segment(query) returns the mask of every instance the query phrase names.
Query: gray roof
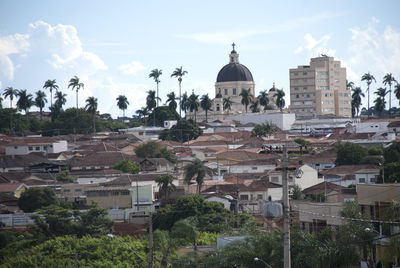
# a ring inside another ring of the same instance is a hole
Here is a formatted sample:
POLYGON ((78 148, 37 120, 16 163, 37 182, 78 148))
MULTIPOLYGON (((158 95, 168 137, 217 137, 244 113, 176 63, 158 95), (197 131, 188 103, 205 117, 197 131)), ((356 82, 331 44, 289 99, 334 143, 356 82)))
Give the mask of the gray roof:
POLYGON ((249 69, 245 66, 239 63, 229 63, 222 68, 218 74, 217 78, 217 82, 221 82, 240 81, 254 81, 251 73, 249 69))

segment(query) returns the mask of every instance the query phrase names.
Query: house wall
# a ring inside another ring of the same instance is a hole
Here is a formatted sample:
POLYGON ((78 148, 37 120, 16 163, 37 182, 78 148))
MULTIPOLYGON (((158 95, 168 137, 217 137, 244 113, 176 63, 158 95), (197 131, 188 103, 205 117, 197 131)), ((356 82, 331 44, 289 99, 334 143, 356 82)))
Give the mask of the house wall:
POLYGON ((362 122, 356 123, 356 133, 372 133, 388 131, 388 126, 390 122, 388 121, 378 122, 374 122, 368 121, 370 122, 362 122))
POLYGON ((393 200, 400 201, 400 184, 357 184, 357 200, 360 205, 373 205, 377 202, 393 202, 393 200))
POLYGON ((326 221, 327 225, 343 225, 340 215, 340 211, 342 210, 343 203, 319 203, 305 202, 303 203, 298 203, 299 215, 299 220, 302 222, 306 222, 311 223, 316 220, 326 221), (336 217, 330 217, 334 215, 336 217))
POLYGON ((355 174, 355 179, 357 184, 362 184, 360 183, 367 184, 375 184, 378 174, 365 173, 363 174, 355 174), (360 179, 362 180, 363 178, 363 181, 360 181, 360 179))
POLYGON ((117 189, 109 190, 104 190, 88 191, 86 192, 87 200, 87 204, 97 203, 101 207, 109 209, 116 207, 121 208, 132 208, 132 193, 131 189, 117 189))
POLYGON ((47 147, 48 153, 58 153, 66 151, 68 151, 68 142, 64 140, 60 141, 59 141, 52 143, 52 146, 49 146, 47 147))
POLYGON ((274 165, 260 165, 254 164, 256 165, 233 165, 229 167, 230 172, 233 173, 262 173, 271 170, 275 169, 277 167, 274 165))
MULTIPOLYGON (((317 170, 307 165, 304 165, 299 168, 303 171, 301 178, 295 178, 294 172, 289 174, 288 182, 289 186, 292 185, 297 184, 301 189, 305 189, 312 186, 320 183, 324 181, 323 178, 318 178, 318 174, 317 170)), ((272 172, 274 173, 270 173, 270 182, 276 183, 282 185, 282 176, 281 172, 272 172)))
POLYGON ((259 124, 264 123, 270 123, 275 125, 278 127, 282 130, 290 130, 290 129, 292 125, 295 121, 295 114, 293 113, 249 113, 247 114, 231 115, 226 117, 226 119, 230 120, 234 120, 238 121, 242 124, 253 123, 259 124))
POLYGON ((224 207, 224 208, 229 210, 230 208, 230 204, 232 203, 228 200, 224 198, 221 198, 217 196, 212 196, 208 198, 206 198, 207 201, 212 202, 216 202, 221 203, 224 207))

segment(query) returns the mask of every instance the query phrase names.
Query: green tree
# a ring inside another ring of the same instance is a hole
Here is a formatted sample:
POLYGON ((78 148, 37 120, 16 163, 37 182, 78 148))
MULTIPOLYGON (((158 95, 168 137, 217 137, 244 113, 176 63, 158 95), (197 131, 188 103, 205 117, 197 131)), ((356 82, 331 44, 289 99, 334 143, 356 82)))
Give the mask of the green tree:
POLYGON ((154 110, 157 106, 158 98, 155 96, 156 92, 152 90, 150 90, 147 92, 148 94, 146 98, 146 107, 149 111, 153 111, 153 126, 155 126, 155 115, 154 110), (156 101, 157 99, 157 103, 156 101))
POLYGON ((173 182, 174 179, 172 175, 168 174, 163 174, 165 175, 161 175, 156 178, 155 181, 158 185, 159 189, 159 192, 163 192, 164 202, 165 205, 168 200, 168 193, 172 191, 176 188, 173 182))
POLYGON ((204 181, 204 177, 206 176, 206 169, 203 163, 200 159, 196 158, 195 159, 191 161, 188 165, 185 166, 185 172, 184 179, 185 183, 190 184, 193 178, 196 181, 197 185, 197 193, 200 194, 202 185, 204 181))
POLYGON ((209 98, 208 94, 206 94, 201 97, 200 105, 201 107, 205 112, 206 116, 206 122, 208 122, 208 111, 211 111, 212 103, 211 99, 209 98))
POLYGON ((230 99, 230 97, 226 97, 228 98, 223 98, 223 109, 228 111, 228 116, 229 114, 230 109, 231 111, 231 107, 233 103, 230 99))
POLYGON ((361 146, 357 144, 347 142, 349 143, 344 143, 339 145, 337 152, 336 162, 335 160, 336 165, 358 165, 362 159, 366 156, 367 156, 367 150, 365 149, 361 146))
POLYGON ((154 141, 150 141, 148 142, 138 146, 134 149, 136 156, 143 158, 164 158, 168 160, 173 163, 174 163, 178 162, 173 152, 164 147, 159 143, 154 141))
POLYGON ((247 108, 251 101, 253 96, 251 94, 250 89, 246 90, 247 89, 242 89, 241 93, 238 95, 242 97, 241 102, 241 104, 245 106, 245 110, 247 114, 247 108))
POLYGON ((14 87, 8 87, 4 90, 3 95, 5 98, 9 98, 10 100, 10 108, 12 108, 12 102, 15 96, 16 97, 17 97, 18 91, 19 90, 12 88, 14 87))
POLYGON ((126 160, 122 160, 114 165, 113 168, 114 169, 119 170, 125 173, 137 174, 141 171, 140 167, 133 162, 134 161, 126 160))
POLYGON ((49 187, 32 187, 23 192, 18 200, 18 204, 19 208, 23 210, 26 213, 33 212, 41 208, 52 205, 57 205, 59 202, 53 189, 49 187))
POLYGON ((156 230, 154 233, 154 246, 156 250, 160 251, 161 255, 158 259, 162 268, 167 268, 169 263, 171 262, 169 258, 176 248, 176 244, 175 240, 171 237, 168 231, 162 230, 156 230))
POLYGON ((350 81, 346 80, 346 88, 348 91, 352 91, 354 88, 354 83, 350 81))
POLYGON ((93 133, 96 133, 95 117, 96 115, 98 104, 98 99, 92 96, 93 97, 88 97, 86 100, 86 104, 85 108, 87 112, 88 112, 92 115, 93 125, 93 133))
POLYGON ((368 72, 369 73, 366 73, 362 76, 361 81, 365 81, 367 84, 368 101, 368 118, 370 114, 370 86, 373 81, 377 82, 376 81, 375 77, 368 72))
POLYGON ((187 71, 183 70, 182 65, 180 68, 176 68, 171 75, 171 77, 176 77, 178 79, 179 85, 179 107, 180 105, 179 113, 181 119, 182 117, 181 112, 183 108, 182 102, 181 87, 182 78, 186 73, 187 75, 187 71))
POLYGON ((303 139, 304 138, 297 138, 293 140, 295 141, 294 142, 298 144, 300 147, 300 151, 302 155, 303 150, 301 149, 306 148, 307 151, 307 146, 310 146, 311 144, 312 143, 308 141, 303 139))
POLYGON ((264 124, 259 124, 255 125, 252 131, 251 136, 254 137, 264 137, 269 135, 273 133, 274 132, 272 126, 268 123, 264 124))
POLYGON ((358 116, 361 104, 362 104, 361 99, 361 97, 365 97, 364 93, 362 93, 362 91, 360 87, 357 87, 353 89, 352 98, 352 107, 354 107, 355 115, 358 116))
POLYGON ((27 90, 18 90, 17 95, 19 98, 17 102, 17 106, 19 110, 24 110, 25 112, 26 117, 27 115, 27 113, 30 108, 34 103, 33 98, 32 100, 32 95, 27 93, 27 90))
POLYGON ((395 88, 394 93, 396 97, 399 101, 400 104, 400 85, 398 82, 395 86, 395 88))
MULTIPOLYGON (((176 99, 177 101, 177 99, 175 95, 175 91, 174 93, 173 91, 168 94, 167 95, 167 99, 166 104, 168 104, 168 106, 171 110, 176 111, 177 105, 176 99)), ((185 111, 186 113, 186 110, 185 111)))
POLYGON ((143 107, 140 109, 136 110, 136 114, 138 115, 139 119, 142 123, 145 123, 146 121, 146 116, 150 115, 149 114, 149 112, 147 108, 148 107, 143 107))
POLYGON ((178 239, 191 241, 193 244, 194 250, 197 251, 197 241, 199 234, 199 233, 196 228, 196 223, 194 218, 190 216, 190 218, 180 220, 176 222, 172 228, 171 232, 171 236, 178 239))
POLYGON ((36 93, 35 104, 40 110, 40 120, 42 120, 42 111, 45 105, 45 103, 47 103, 46 95, 44 91, 38 90, 36 93))
POLYGON ((385 96, 386 96, 388 92, 387 92, 386 88, 378 88, 376 92, 374 93, 378 95, 378 99, 377 97, 374 102, 375 102, 375 109, 378 113, 382 114, 385 110, 386 103, 385 96))
POLYGON ((129 102, 126 96, 124 95, 120 95, 116 98, 117 102, 117 105, 119 109, 123 111, 123 118, 125 118, 125 111, 127 108, 129 104, 129 102))
POLYGON ((256 113, 260 111, 259 108, 259 101, 257 100, 252 101, 254 100, 251 101, 250 110, 253 112, 251 113, 256 113))
POLYGON ((157 69, 153 69, 149 75, 149 78, 153 78, 156 83, 157 87, 157 91, 156 98, 157 102, 156 105, 158 108, 159 104, 159 100, 162 100, 159 97, 159 89, 160 77, 162 74, 162 70, 157 69))
POLYGON ((192 93, 189 97, 188 102, 188 107, 190 111, 190 112, 194 112, 194 121, 197 122, 196 117, 197 112, 200 105, 198 97, 200 97, 193 92, 192 93))
POLYGON ((292 199, 295 200, 299 200, 303 199, 303 194, 301 188, 298 184, 295 184, 292 186, 291 187, 292 192, 291 190, 292 199))
POLYGON ((393 75, 391 73, 387 73, 383 78, 383 84, 385 85, 389 85, 389 92, 388 90, 389 96, 389 112, 391 109, 391 92, 392 92, 391 88, 393 83, 397 82, 393 75))
POLYGON ((65 171, 61 171, 57 177, 58 182, 59 181, 66 182, 75 182, 77 179, 77 177, 71 175, 68 170, 63 170, 65 171))
MULTIPOLYGON (((188 111, 189 107, 188 102, 189 104, 189 98, 187 94, 187 92, 185 92, 182 96, 182 100, 180 106, 182 107, 181 109, 186 113, 188 111)), ((181 114, 180 117, 181 119, 181 114)))
POLYGON ((148 113, 148 118, 155 118, 155 126, 164 127, 164 121, 170 120, 175 121, 179 120, 179 114, 175 111, 177 110, 171 110, 169 107, 165 106, 160 106, 156 108, 149 114, 148 113))
POLYGON ((261 105, 265 108, 262 109, 266 110, 266 107, 269 103, 268 93, 267 90, 263 90, 265 91, 261 91, 258 97, 260 105, 261 105))
POLYGON ((71 87, 73 91, 75 88, 76 92, 76 108, 78 112, 78 93, 80 89, 84 90, 84 85, 77 76, 74 76, 74 77, 70 79, 68 86, 69 89, 71 87))
POLYGON ((400 142, 396 141, 392 141, 392 142, 389 147, 386 148, 385 147, 383 155, 384 154, 385 163, 392 163, 400 161, 400 142))
POLYGON ((166 129, 160 134, 159 138, 163 140, 171 140, 179 142, 184 142, 195 139, 201 135, 202 135, 202 131, 194 121, 190 120, 179 120, 177 124, 175 125, 170 129, 166 129))
POLYGON ((282 90, 277 89, 277 93, 275 93, 274 97, 276 97, 276 103, 277 107, 280 109, 281 113, 285 105, 285 100, 284 98, 285 94, 282 88, 282 90))
POLYGON ((45 89, 49 89, 50 93, 50 102, 51 100, 50 106, 53 106, 52 99, 53 101, 52 92, 54 88, 57 91, 59 87, 56 83, 56 80, 55 79, 51 80, 50 79, 46 81, 43 87, 45 89))

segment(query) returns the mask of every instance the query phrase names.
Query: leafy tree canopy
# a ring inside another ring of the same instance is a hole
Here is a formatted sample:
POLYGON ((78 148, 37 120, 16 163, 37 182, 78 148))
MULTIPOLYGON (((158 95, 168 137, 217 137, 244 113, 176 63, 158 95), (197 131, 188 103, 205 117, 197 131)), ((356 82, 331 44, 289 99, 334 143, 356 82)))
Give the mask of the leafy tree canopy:
POLYGON ((171 140, 179 142, 184 142, 195 139, 201 135, 202 135, 202 131, 198 126, 193 120, 180 120, 180 121, 170 129, 166 129, 160 134, 159 138, 163 140, 171 140))
POLYGON ((254 137, 264 137, 269 135, 273 133, 274 131, 273 127, 268 123, 264 124, 259 124, 255 125, 255 126, 252 131, 251 136, 254 137))
POLYGON ((113 168, 114 169, 119 170, 125 173, 137 174, 141 171, 139 166, 134 163, 133 161, 127 160, 122 160, 114 165, 113 168))
POLYGON ((384 150, 384 153, 385 163, 391 163, 400 161, 400 142, 394 141, 391 145, 384 150))
POLYGON ((61 171, 57 177, 57 179, 58 181, 73 182, 77 180, 77 177, 70 175, 69 171, 67 170, 63 170, 65 171, 61 171))
POLYGON ((159 143, 154 141, 150 141, 135 148, 135 152, 138 157, 145 158, 164 158, 168 160, 173 163, 176 163, 177 161, 175 154, 170 150, 164 147, 159 143))
POLYGON ((367 156, 367 150, 361 146, 357 144, 353 143, 343 143, 338 146, 337 157, 335 163, 338 165, 358 165, 365 156, 367 156))
POLYGON ((53 189, 48 187, 32 187, 23 192, 18 200, 18 205, 25 213, 33 212, 39 209, 47 206, 60 204, 53 189))
POLYGON ((154 118, 155 116, 155 125, 161 127, 165 126, 164 125, 164 121, 175 120, 179 120, 179 115, 176 111, 171 109, 167 106, 160 106, 156 108, 148 115, 148 118, 154 118))

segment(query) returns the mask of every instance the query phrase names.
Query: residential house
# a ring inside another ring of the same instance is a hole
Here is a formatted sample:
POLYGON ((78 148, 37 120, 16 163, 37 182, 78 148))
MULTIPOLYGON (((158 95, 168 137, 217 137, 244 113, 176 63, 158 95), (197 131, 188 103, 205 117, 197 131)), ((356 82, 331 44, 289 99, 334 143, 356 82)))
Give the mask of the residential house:
POLYGON ((18 198, 8 193, 0 192, 0 214, 3 214, 14 213, 20 210, 18 204, 18 198))
POLYGON ((362 169, 358 170, 355 174, 355 178, 356 184, 375 184, 380 173, 381 168, 378 166, 374 166, 376 167, 366 169, 362 169))
POLYGON ((91 187, 85 189, 87 204, 89 205, 93 203, 97 203, 101 207, 108 209, 115 209, 132 208, 133 200, 132 187, 128 188, 124 187, 104 187, 98 186, 100 187, 91 187))
POLYGON ((42 163, 48 162, 48 161, 44 156, 32 154, 28 154, 26 155, 0 155, 0 173, 2 172, 19 171, 23 171, 29 167, 32 166, 42 163))
POLYGON ((325 181, 307 188, 303 189, 302 192, 304 194, 305 198, 308 198, 317 201, 321 201, 323 202, 326 196, 333 191, 339 192, 343 189, 346 189, 346 187, 340 186, 340 185, 325 181), (318 198, 321 197, 323 196, 322 200, 318 198))
POLYGON ((208 194, 205 194, 204 197, 205 200, 210 202, 214 202, 221 203, 224 208, 229 210, 234 211, 235 209, 235 201, 233 197, 229 195, 225 195, 217 193, 212 193, 208 194))
POLYGON ((5 193, 10 194, 15 197, 18 198, 22 195, 21 194, 29 188, 29 186, 25 185, 27 184, 14 182, 15 183, 0 183, 0 193, 5 193))
POLYGON ((59 153, 68 150, 68 142, 65 140, 57 140, 57 138, 49 137, 33 137, 29 138, 15 138, 5 146, 5 155, 26 155, 33 152, 40 152, 45 154, 54 153, 59 153))
MULTIPOLYGON (((302 176, 296 178, 295 171, 289 171, 288 174, 288 182, 289 186, 294 185, 298 185, 301 189, 305 189, 312 186, 320 183, 323 182, 323 178, 319 178, 317 170, 305 164, 301 165, 294 166, 302 176)), ((268 173, 270 182, 282 185, 282 170, 278 169, 274 169, 276 170, 272 170, 268 173)))
POLYGON ((229 170, 229 173, 265 173, 276 168, 277 160, 277 158, 267 158, 263 159, 247 160, 228 166, 229 170))
POLYGON ((337 154, 337 152, 335 148, 330 148, 328 149, 323 151, 315 154, 311 154, 303 155, 302 158, 304 164, 308 164, 311 167, 319 171, 319 170, 323 170, 332 168, 336 166, 335 162, 337 154))
POLYGON ((351 185, 355 185, 357 183, 355 174, 358 173, 363 177, 363 173, 359 173, 360 170, 372 170, 378 168, 378 166, 369 164, 366 165, 345 165, 337 166, 333 168, 320 171, 320 174, 325 177, 324 178, 325 181, 334 183, 342 186, 347 187, 351 185))

